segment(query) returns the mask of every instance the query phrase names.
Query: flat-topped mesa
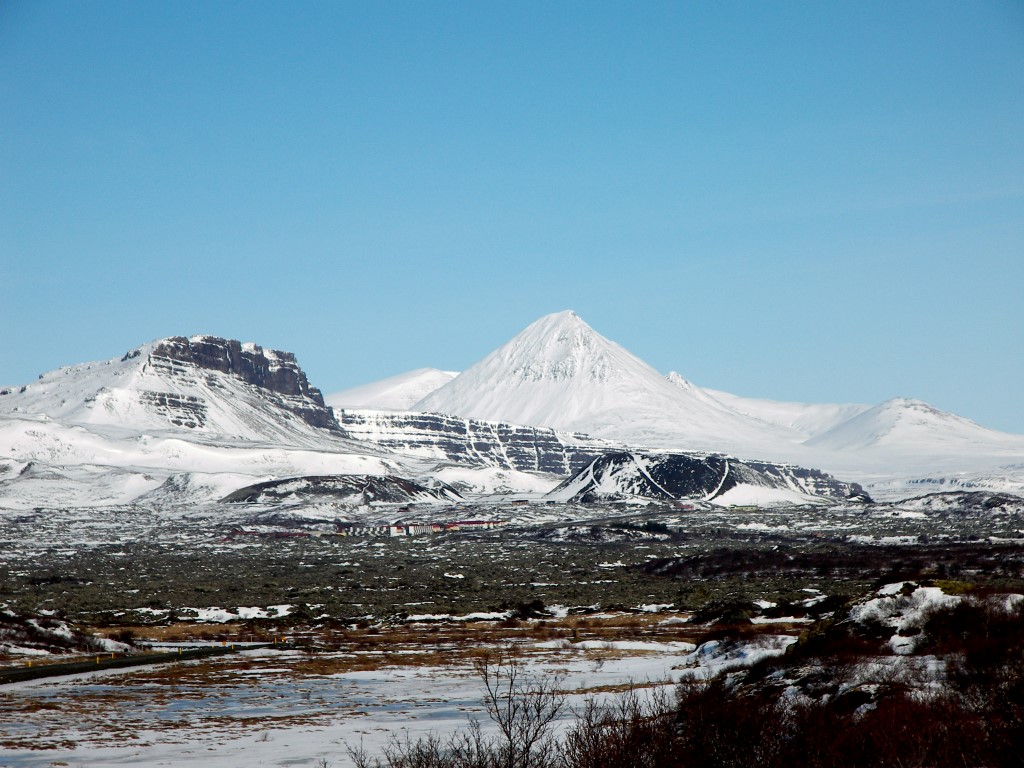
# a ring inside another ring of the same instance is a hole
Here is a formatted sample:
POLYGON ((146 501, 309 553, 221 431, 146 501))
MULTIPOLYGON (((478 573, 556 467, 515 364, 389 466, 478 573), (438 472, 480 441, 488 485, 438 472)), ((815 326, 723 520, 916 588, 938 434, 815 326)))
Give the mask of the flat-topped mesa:
MULTIPOLYGON (((292 352, 266 349, 256 344, 207 335, 167 337, 130 352, 123 358, 124 362, 146 354, 143 370, 165 380, 171 386, 157 384, 140 393, 139 397, 147 406, 163 414, 175 425, 200 428, 210 424, 209 411, 215 401, 236 415, 231 421, 253 425, 256 421, 280 423, 280 415, 287 413, 316 428, 336 433, 340 431, 318 388, 310 385, 292 352), (232 388, 239 385, 250 391, 247 395, 232 388)), ((274 426, 270 433, 260 429, 265 436, 278 431, 274 426)))
POLYGON ((248 383, 279 394, 297 397, 306 397, 323 408, 324 400, 320 390, 310 385, 305 374, 298 365, 294 354, 290 352, 265 349, 258 345, 224 338, 203 335, 190 337, 170 337, 157 342, 150 353, 150 362, 158 368, 162 360, 192 364, 201 369, 212 370, 234 375, 248 383))

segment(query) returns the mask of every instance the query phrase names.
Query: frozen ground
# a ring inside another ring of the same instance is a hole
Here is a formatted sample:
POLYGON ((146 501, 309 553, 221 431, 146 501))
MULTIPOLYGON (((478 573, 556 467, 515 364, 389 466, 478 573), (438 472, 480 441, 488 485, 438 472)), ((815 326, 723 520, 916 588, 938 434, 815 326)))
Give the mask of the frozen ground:
MULTIPOLYGON (((487 721, 481 705, 483 688, 466 657, 452 659, 452 663, 400 665, 322 674, 314 670, 343 661, 336 655, 311 657, 300 652, 261 651, 144 671, 81 675, 66 679, 9 685, 0 689, 0 731, 5 747, 0 749, 0 765, 10 768, 40 768, 44 766, 203 766, 209 768, 256 766, 351 765, 346 746, 360 744, 375 752, 393 735, 445 733, 464 727, 471 716, 487 721)), ((685 676, 708 676, 730 665, 781 653, 792 637, 768 634, 745 646, 724 651, 713 642, 697 648, 686 642, 539 643, 523 649, 530 675, 559 675, 561 689, 569 694, 565 722, 592 695, 604 696, 635 685, 644 696, 685 676)))

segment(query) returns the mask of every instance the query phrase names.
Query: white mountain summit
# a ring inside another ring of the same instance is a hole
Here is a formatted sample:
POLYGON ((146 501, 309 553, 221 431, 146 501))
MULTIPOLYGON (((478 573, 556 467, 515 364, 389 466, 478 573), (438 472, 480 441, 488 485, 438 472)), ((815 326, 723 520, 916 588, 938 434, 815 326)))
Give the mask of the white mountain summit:
POLYGON ((470 418, 551 427, 563 431, 582 432, 603 438, 636 445, 715 451, 742 451, 744 455, 759 455, 793 439, 786 430, 735 411, 693 385, 681 387, 620 346, 600 335, 571 310, 542 317, 501 347, 417 403, 414 410, 448 413, 470 418))

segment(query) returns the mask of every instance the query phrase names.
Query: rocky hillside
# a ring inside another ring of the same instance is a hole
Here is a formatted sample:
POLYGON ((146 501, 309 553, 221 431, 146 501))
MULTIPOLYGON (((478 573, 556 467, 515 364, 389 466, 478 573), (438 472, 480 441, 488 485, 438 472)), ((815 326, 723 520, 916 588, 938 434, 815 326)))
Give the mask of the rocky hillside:
POLYGON ((286 443, 324 431, 338 434, 338 429, 317 388, 310 386, 293 354, 213 336, 169 337, 135 348, 120 358, 66 367, 44 374, 35 382, 16 389, 0 390, 0 414, 39 415, 68 424, 120 426, 143 430, 185 430, 221 437, 277 441, 286 443))
POLYGON ((603 502, 633 499, 718 501, 722 503, 800 503, 854 499, 871 501, 859 485, 840 481, 820 471, 787 465, 744 462, 723 456, 690 454, 651 454, 632 452, 608 453, 596 459, 575 475, 562 483, 547 495, 553 500, 584 502, 603 502))

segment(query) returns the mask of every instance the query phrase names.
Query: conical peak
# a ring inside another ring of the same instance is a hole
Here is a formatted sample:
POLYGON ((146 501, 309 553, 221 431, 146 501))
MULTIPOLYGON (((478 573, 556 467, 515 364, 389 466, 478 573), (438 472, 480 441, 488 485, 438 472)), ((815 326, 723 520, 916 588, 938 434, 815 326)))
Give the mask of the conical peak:
POLYGON ((572 311, 568 310, 545 316, 534 322, 483 362, 487 366, 497 365, 514 378, 533 380, 563 380, 581 376, 586 379, 601 381, 606 380, 613 370, 623 363, 619 358, 632 357, 617 345, 601 336, 572 311))
POLYGON ((601 342, 610 343, 595 331, 572 310, 545 315, 531 324, 511 340, 510 344, 527 344, 538 351, 552 346, 575 347, 591 347, 601 342))
POLYGON ((573 310, 566 310, 561 312, 553 313, 542 317, 530 324, 520 335, 542 335, 578 332, 595 333, 573 310))

